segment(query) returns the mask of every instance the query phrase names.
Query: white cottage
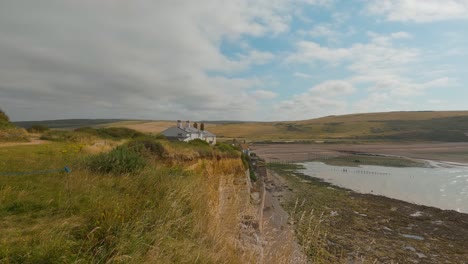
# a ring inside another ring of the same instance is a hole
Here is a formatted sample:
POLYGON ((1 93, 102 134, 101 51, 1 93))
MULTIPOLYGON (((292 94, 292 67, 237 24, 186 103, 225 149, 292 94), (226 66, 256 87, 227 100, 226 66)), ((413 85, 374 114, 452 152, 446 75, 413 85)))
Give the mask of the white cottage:
POLYGON ((205 141, 211 144, 216 144, 216 136, 208 131, 192 127, 190 121, 186 121, 184 125, 182 123, 179 119, 176 126, 169 128, 162 132, 165 137, 171 140, 176 140, 183 141, 187 142, 196 139, 200 139, 205 141))

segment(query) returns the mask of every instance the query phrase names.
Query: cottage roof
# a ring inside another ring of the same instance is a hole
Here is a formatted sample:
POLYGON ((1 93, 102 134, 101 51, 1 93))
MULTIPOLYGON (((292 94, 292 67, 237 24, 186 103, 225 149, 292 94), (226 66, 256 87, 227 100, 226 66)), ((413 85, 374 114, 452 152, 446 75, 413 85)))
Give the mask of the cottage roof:
POLYGON ((185 138, 189 136, 186 134, 198 133, 202 133, 206 138, 206 136, 210 137, 214 137, 215 135, 208 131, 203 131, 193 127, 187 128, 174 126, 167 129, 162 132, 163 136, 170 137, 185 138))
POLYGON ((181 128, 174 126, 175 127, 171 127, 163 131, 162 134, 167 137, 173 137, 182 138, 186 138, 187 136, 187 132, 181 128))

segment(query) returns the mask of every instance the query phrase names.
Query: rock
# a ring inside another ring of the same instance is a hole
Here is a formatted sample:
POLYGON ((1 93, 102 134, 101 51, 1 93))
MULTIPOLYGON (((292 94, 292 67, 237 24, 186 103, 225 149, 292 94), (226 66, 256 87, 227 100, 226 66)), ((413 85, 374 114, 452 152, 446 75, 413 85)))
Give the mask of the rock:
POLYGON ((423 215, 423 213, 419 211, 418 211, 414 213, 409 216, 415 217, 419 217, 423 215))
POLYGON ((410 250, 408 251, 416 252, 416 249, 414 247, 410 246, 407 246, 403 248, 406 250, 410 250))
POLYGON ((420 236, 414 235, 405 234, 401 234, 401 236, 404 236, 402 237, 418 240, 422 240, 420 241, 424 240, 424 238, 420 236))

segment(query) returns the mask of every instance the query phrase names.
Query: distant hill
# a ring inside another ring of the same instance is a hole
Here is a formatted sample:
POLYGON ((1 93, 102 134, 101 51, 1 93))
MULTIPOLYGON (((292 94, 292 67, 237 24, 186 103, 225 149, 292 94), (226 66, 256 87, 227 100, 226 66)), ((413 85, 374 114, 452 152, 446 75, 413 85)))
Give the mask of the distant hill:
MULTIPOLYGON (((206 129, 214 133, 220 138, 228 139, 232 138, 259 141, 273 140, 286 141, 382 141, 431 141, 454 142, 468 142, 468 111, 420 111, 418 112, 392 112, 356 114, 337 116, 329 116, 315 119, 295 121, 273 122, 216 121, 204 121, 206 129)), ((124 120, 120 119, 74 119, 70 120, 58 120, 23 122, 14 122, 16 125, 27 128, 35 124, 43 124, 53 128, 74 128, 86 126, 109 127, 127 127, 147 133, 159 133, 167 128, 176 125, 175 121, 124 120)))
POLYGON ((421 112, 396 112, 357 114, 338 116, 330 116, 316 119, 297 121, 281 122, 259 123, 229 124, 208 127, 211 131, 219 136, 231 138, 243 138, 257 140, 338 140, 403 141, 433 141, 456 142, 468 141, 468 111, 449 111, 441 112, 425 111, 421 112))
POLYGON ((54 120, 32 121, 27 121, 11 122, 17 126, 28 129, 34 125, 45 125, 51 128, 55 128, 72 129, 80 127, 91 126, 95 126, 123 121, 125 119, 64 119, 62 120, 54 120))

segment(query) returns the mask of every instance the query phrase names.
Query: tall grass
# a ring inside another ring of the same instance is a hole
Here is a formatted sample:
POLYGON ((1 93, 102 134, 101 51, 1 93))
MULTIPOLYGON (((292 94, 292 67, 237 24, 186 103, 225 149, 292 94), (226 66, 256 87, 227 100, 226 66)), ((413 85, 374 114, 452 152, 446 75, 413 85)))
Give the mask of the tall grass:
MULTIPOLYGON (((189 164, 168 162, 170 157, 163 160, 147 159, 148 167, 140 167, 131 174, 123 173, 118 169, 100 170, 85 166, 73 166, 73 164, 87 164, 87 159, 96 159, 98 164, 116 161, 126 155, 138 154, 124 146, 101 156, 89 156, 83 148, 73 147, 77 144, 54 143, 41 146, 25 146, 0 149, 0 171, 19 171, 54 168, 69 165, 74 170, 69 174, 59 173, 53 174, 16 176, 12 177, 0 176, 0 255, 0 263, 56 263, 60 262, 93 263, 123 262, 128 263, 245 263, 235 239, 225 231, 230 228, 223 225, 219 218, 219 186, 221 177, 238 177, 244 173, 241 159, 217 158, 192 160, 189 164)), ((176 148, 193 153, 197 152, 196 147, 177 146, 170 150, 170 155, 176 155, 176 148)), ((163 142, 165 148, 172 144, 163 142)))

